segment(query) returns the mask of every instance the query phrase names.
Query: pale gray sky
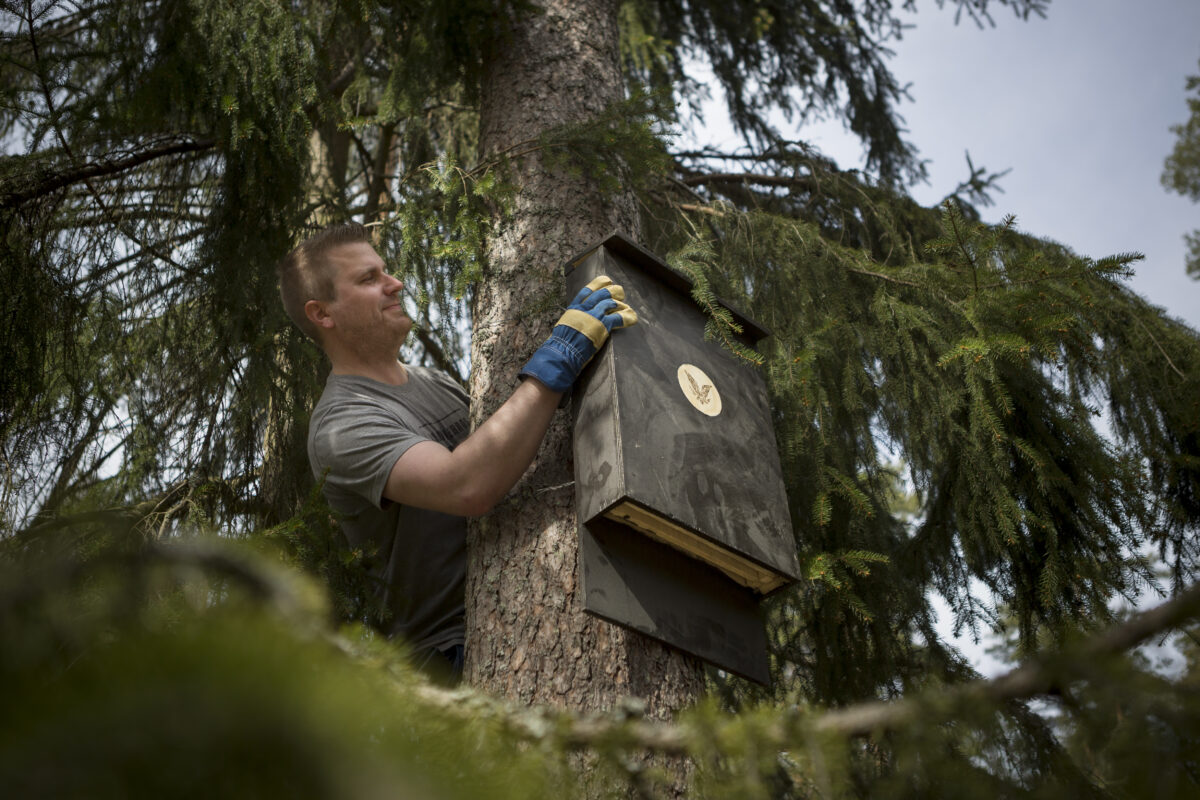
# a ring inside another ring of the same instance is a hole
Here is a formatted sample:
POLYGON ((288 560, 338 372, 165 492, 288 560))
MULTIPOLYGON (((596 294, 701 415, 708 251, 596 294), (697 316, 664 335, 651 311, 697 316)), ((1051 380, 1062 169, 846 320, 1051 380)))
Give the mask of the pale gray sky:
MULTIPOLYGON (((994 8, 995 28, 979 29, 965 18, 955 27, 952 13, 925 0, 916 14, 904 15, 916 25, 894 47, 893 71, 902 82, 910 82, 913 101, 902 106, 910 139, 929 162, 930 184, 912 187, 915 198, 932 206, 968 175, 963 151, 969 150, 974 163, 996 171, 1010 168, 992 207, 982 210, 987 221, 998 222, 1006 213, 1016 214, 1019 229, 1066 244, 1081 255, 1097 257, 1133 250, 1145 254, 1132 284, 1137 292, 1200 329, 1200 284, 1185 275, 1183 233, 1200 227, 1200 206, 1163 188, 1158 178, 1175 139, 1167 128, 1186 119, 1184 76, 1200 73, 1200 0, 1052 0, 1046 19, 1017 20, 1007 8, 994 8)), ((860 162, 861 146, 833 124, 798 131, 845 167, 860 162)))

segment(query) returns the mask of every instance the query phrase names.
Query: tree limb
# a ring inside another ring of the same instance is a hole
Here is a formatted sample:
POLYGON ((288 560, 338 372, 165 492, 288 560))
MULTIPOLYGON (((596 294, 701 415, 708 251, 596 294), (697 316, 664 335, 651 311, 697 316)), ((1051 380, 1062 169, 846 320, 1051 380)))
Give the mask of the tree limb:
POLYGON ((21 176, 19 187, 0 194, 0 208, 14 207, 35 198, 43 196, 76 183, 123 172, 159 158, 171 155, 209 150, 215 146, 215 141, 208 139, 195 140, 190 139, 164 142, 121 158, 74 164, 70 168, 57 172, 45 173, 29 181, 30 175, 21 176))
MULTIPOLYGON (((977 702, 996 703, 1055 693, 1076 678, 1080 665, 1091 664, 1096 660, 1126 652, 1158 634, 1180 625, 1200 613, 1200 584, 1195 584, 1174 599, 1133 617, 1075 646, 1049 656, 1039 657, 994 679, 969 683, 940 691, 937 705, 958 707, 977 702)), ((895 729, 926 709, 919 698, 889 703, 865 703, 828 713, 816 721, 817 730, 851 736, 863 736, 874 732, 895 729)))
MULTIPOLYGON (((1032 661, 994 679, 976 681, 893 702, 867 702, 816 715, 794 708, 782 711, 779 717, 763 730, 764 744, 784 750, 804 738, 806 732, 854 738, 895 730, 927 714, 931 707, 945 711, 1057 693, 1099 658, 1121 654, 1155 636, 1200 615, 1200 584, 1196 584, 1174 599, 1140 614, 1074 647, 1032 661)), ((668 755, 688 755, 693 748, 693 739, 719 737, 719 732, 695 733, 686 722, 665 723, 639 719, 627 713, 585 716, 545 709, 517 709, 470 689, 446 690, 424 685, 416 690, 419 699, 449 714, 473 715, 483 708, 502 719, 512 734, 536 742, 554 734, 570 749, 601 748, 618 744, 668 755)))
MULTIPOLYGON (((71 161, 70 167, 64 170, 36 175, 22 175, 9 180, 8 184, 18 186, 6 191, 0 190, 0 209, 11 208, 66 187, 95 178, 115 175, 162 157, 192 152, 201 152, 214 149, 218 142, 213 139, 189 139, 166 140, 124 157, 83 163, 77 163, 68 149, 67 154, 71 161)), ((348 87, 355 74, 355 62, 351 59, 326 87, 326 92, 337 97, 348 87)), ((318 104, 314 101, 303 109, 311 115, 318 104)), ((32 49, 37 56, 36 40, 32 40, 32 49)), ((52 104, 50 110, 52 116, 54 110, 52 104)))
MULTIPOLYGON (((1126 652, 1162 632, 1175 628, 1200 614, 1200 582, 1177 597, 1071 647, 1033 660, 996 678, 942 688, 894 702, 868 702, 821 714, 794 706, 781 710, 774 720, 759 728, 760 745, 785 751, 809 740, 814 733, 853 738, 889 732, 930 716, 941 719, 960 710, 1060 692, 1083 675, 1095 661, 1126 652)), ((471 688, 449 690, 409 680, 397 684, 397 690, 447 715, 474 718, 485 716, 495 719, 512 735, 536 743, 551 738, 569 750, 595 750, 608 754, 640 750, 672 756, 691 756, 706 743, 721 738, 721 727, 737 721, 709 720, 702 727, 687 720, 664 722, 643 719, 641 702, 634 698, 608 713, 584 715, 545 706, 525 709, 471 688)), ((138 552, 109 556, 148 566, 156 563, 193 565, 237 579, 267 603, 295 620, 297 607, 294 588, 279 573, 218 543, 170 543, 145 544, 138 552)), ((337 632, 318 634, 331 646, 357 661, 372 662, 379 658, 337 632)), ((32 592, 47 592, 45 581, 24 581, 24 589, 0 594, 0 609, 32 592)), ((57 585, 76 581, 96 563, 78 562, 61 575, 57 585)), ((143 507, 162 503, 162 495, 143 503, 136 513, 150 511, 143 507)), ((166 495, 177 493, 187 482, 168 488, 166 495)))
POLYGON ((713 173, 709 174, 695 174, 679 179, 682 184, 689 186, 695 186, 711 184, 752 184, 768 186, 799 187, 807 188, 814 185, 810 176, 762 175, 751 173, 713 173))

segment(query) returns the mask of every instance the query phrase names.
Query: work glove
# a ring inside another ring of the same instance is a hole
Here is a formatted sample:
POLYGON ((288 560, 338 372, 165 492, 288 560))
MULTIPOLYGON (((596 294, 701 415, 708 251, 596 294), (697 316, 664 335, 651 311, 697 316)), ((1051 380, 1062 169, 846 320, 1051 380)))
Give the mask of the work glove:
POLYGON ((555 392, 566 392, 614 329, 630 326, 637 322, 637 315, 624 301, 624 289, 606 276, 598 276, 578 293, 556 324, 549 339, 538 349, 518 374, 522 377, 533 377, 555 392))

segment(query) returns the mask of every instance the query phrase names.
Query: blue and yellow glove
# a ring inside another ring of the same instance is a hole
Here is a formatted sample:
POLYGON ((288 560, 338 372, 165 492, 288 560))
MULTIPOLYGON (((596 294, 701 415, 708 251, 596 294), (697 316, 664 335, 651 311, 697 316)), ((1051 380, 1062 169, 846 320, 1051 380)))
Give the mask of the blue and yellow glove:
POLYGON ((606 276, 598 276, 580 291, 556 324, 549 339, 538 349, 518 374, 522 377, 533 377, 554 391, 567 392, 583 369, 603 344, 612 330, 637 323, 637 315, 625 302, 624 289, 606 276))

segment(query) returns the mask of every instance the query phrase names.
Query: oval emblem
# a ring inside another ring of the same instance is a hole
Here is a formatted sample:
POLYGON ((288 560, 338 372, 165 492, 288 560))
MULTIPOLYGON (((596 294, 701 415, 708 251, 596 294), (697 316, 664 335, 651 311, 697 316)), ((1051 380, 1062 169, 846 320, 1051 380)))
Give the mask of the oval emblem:
POLYGON ((677 378, 681 389, 685 397, 696 409, 709 416, 714 417, 720 414, 722 410, 722 402, 714 383, 704 371, 694 365, 684 363, 677 369, 677 378))

